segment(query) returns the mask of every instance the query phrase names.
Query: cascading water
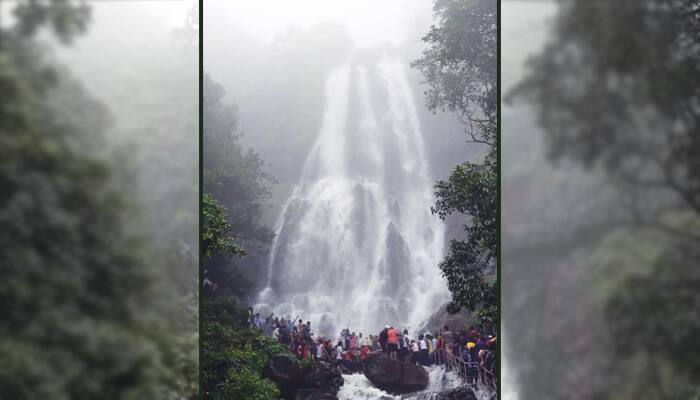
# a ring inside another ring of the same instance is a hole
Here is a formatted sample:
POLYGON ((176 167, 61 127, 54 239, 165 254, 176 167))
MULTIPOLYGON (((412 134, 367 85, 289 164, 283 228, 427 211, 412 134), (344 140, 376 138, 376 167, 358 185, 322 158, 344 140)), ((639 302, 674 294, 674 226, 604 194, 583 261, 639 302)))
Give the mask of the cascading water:
POLYGON ((446 285, 437 268, 444 251, 444 224, 429 212, 433 202, 432 185, 414 98, 403 64, 398 59, 384 56, 378 63, 370 66, 350 63, 333 71, 326 80, 326 105, 319 135, 306 160, 300 180, 282 208, 276 226, 276 234, 269 260, 267 286, 260 294, 258 308, 268 309, 281 316, 301 317, 312 322, 312 330, 328 337, 335 337, 342 328, 348 327, 357 332, 376 333, 387 324, 399 327, 416 327, 447 301, 446 285))
MULTIPOLYGON (((440 395, 451 390, 464 387, 464 383, 455 371, 447 371, 444 366, 428 367, 429 378, 430 382, 429 387, 422 391, 403 395, 393 395, 374 387, 370 381, 362 374, 344 375, 344 383, 337 395, 339 400, 434 400, 441 397, 440 395)), ((475 395, 469 398, 477 400, 492 400, 495 394, 480 385, 471 392, 475 395)))

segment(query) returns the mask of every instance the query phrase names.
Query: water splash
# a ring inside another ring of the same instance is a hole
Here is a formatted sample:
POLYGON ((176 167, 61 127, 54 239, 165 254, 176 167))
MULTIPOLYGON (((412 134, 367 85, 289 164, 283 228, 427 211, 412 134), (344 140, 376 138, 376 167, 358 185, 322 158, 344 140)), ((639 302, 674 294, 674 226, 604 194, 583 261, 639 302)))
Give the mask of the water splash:
POLYGON ((344 383, 337 394, 338 400, 401 400, 401 397, 398 397, 391 395, 384 391, 373 386, 371 382, 362 374, 353 374, 351 375, 343 375, 344 383))
POLYGON ((306 160, 300 179, 282 208, 275 227, 276 236, 268 263, 267 284, 259 296, 258 308, 269 308, 278 315, 294 317, 298 315, 311 321, 315 331, 331 337, 347 326, 364 333, 378 332, 385 324, 414 329, 447 300, 446 285, 436 266, 444 253, 444 225, 429 212, 434 200, 422 135, 414 99, 404 66, 398 59, 384 56, 376 65, 345 65, 332 72, 326 80, 326 105, 319 135, 306 160))
MULTIPOLYGON (((432 400, 438 397, 442 393, 464 386, 464 382, 459 377, 456 373, 447 371, 444 366, 434 366, 427 368, 429 376, 429 387, 422 391, 404 395, 392 395, 384 391, 373 386, 371 382, 362 374, 343 375, 344 383, 337 396, 339 400, 432 400)), ((477 396, 477 399, 481 400, 482 398, 477 396)))

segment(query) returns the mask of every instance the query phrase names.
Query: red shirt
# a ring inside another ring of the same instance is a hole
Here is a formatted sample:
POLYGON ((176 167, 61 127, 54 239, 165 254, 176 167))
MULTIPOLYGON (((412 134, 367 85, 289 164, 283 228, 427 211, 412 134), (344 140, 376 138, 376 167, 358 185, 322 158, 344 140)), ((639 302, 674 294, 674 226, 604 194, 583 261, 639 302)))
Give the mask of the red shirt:
POLYGON ((397 332, 396 331, 394 328, 392 328, 388 330, 387 335, 387 342, 393 344, 398 344, 397 332))
POLYGON ((367 356, 369 349, 367 346, 364 346, 361 351, 360 354, 360 360, 364 360, 367 356))

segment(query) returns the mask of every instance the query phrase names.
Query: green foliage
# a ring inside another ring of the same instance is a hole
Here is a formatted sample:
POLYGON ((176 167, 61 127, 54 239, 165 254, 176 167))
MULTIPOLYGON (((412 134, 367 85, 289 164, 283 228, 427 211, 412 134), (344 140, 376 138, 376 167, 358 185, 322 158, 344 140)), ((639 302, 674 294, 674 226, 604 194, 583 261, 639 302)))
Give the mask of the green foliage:
POLYGON ((268 399, 276 399, 279 394, 274 383, 261 377, 262 370, 265 364, 273 355, 287 352, 285 347, 272 339, 262 336, 260 332, 250 329, 247 319, 247 311, 236 301, 229 297, 217 296, 205 299, 202 305, 205 322, 202 334, 203 351, 202 370, 204 383, 203 390, 205 399, 249 399, 253 398, 268 399))
POLYGON ((3 398, 22 399, 48 398, 55 399, 183 399, 196 397, 196 333, 172 337, 181 327, 161 315, 170 308, 158 303, 158 298, 169 297, 160 283, 168 279, 152 261, 150 242, 141 234, 140 213, 126 185, 130 181, 114 165, 113 154, 95 150, 104 138, 108 117, 103 107, 63 70, 49 62, 32 38, 38 29, 47 24, 65 42, 86 28, 88 14, 86 7, 69 2, 19 2, 14 10, 17 17, 14 25, 0 30, 0 86, 2 93, 0 105, 0 221, 3 227, 0 237, 0 260, 4 274, 0 290, 0 310, 3 314, 0 377, 3 398))
POLYGON ((434 11, 439 24, 433 25, 423 40, 430 45, 423 53, 421 58, 413 62, 412 66, 420 70, 429 85, 426 98, 428 108, 433 111, 441 110, 456 113, 464 124, 467 132, 473 141, 495 145, 496 140, 497 112, 496 95, 497 53, 496 2, 491 0, 437 0, 434 5, 434 11))
POLYGON ((84 3, 75 3, 63 1, 51 0, 53 1, 37 1, 21 2, 14 7, 13 13, 17 19, 16 26, 14 32, 25 38, 30 38, 34 36, 40 28, 48 26, 55 35, 64 43, 70 43, 74 37, 86 31, 90 17, 91 11, 90 7, 84 3))
POLYGON ((209 194, 204 194, 202 202, 203 227, 202 232, 203 256, 205 260, 209 258, 216 253, 229 253, 235 255, 245 255, 244 251, 234 242, 235 239, 230 235, 231 227, 227 220, 226 209, 222 206, 209 194))
POLYGON ((263 400, 275 400, 279 398, 279 391, 276 386, 272 381, 265 379, 261 379, 258 374, 246 368, 238 370, 231 370, 229 377, 222 385, 220 389, 212 398, 218 400, 234 400, 238 399, 263 400))
POLYGON ((696 50, 700 39, 700 25, 696 2, 680 0, 660 2, 653 0, 605 2, 573 2, 562 5, 554 25, 552 38, 540 54, 530 59, 528 75, 513 92, 514 96, 528 99, 536 108, 539 124, 543 127, 549 155, 552 160, 572 159, 587 167, 600 166, 622 183, 650 190, 665 188, 677 192, 682 201, 700 213, 700 171, 697 167, 697 150, 700 146, 700 137, 697 133, 700 122, 696 109, 700 96, 694 84, 700 74, 700 53, 696 50))
MULTIPOLYGON (((533 106, 543 131, 548 155, 552 161, 571 160, 582 167, 602 171, 631 198, 625 207, 614 207, 616 212, 634 214, 632 228, 613 238, 614 244, 598 250, 607 266, 606 274, 598 278, 606 298, 601 300, 605 316, 602 327, 593 326, 607 334, 595 341, 611 340, 610 351, 590 363, 606 380, 592 378, 585 381, 586 388, 604 392, 611 398, 698 398, 698 363, 689 356, 698 352, 697 339, 700 317, 697 312, 698 296, 692 286, 698 284, 697 249, 700 242, 696 224, 700 209, 700 172, 697 161, 700 142, 697 106, 700 94, 695 83, 700 72, 700 25, 697 2, 639 0, 606 2, 568 2, 560 4, 548 42, 540 53, 530 59, 527 75, 513 93, 515 99, 524 98, 533 106), (678 218, 666 220, 670 209, 678 218), (639 227, 654 229, 653 236, 639 227)), ((552 392, 569 393, 572 385, 566 384, 559 388, 547 386, 552 392)), ((529 382, 537 377, 527 376, 529 382)))
POLYGON ((315 358, 310 358, 308 359, 301 359, 299 363, 301 369, 310 369, 315 367, 316 366, 316 362, 315 358))
POLYGON ((242 296, 253 286, 254 274, 242 273, 240 260, 225 257, 225 253, 243 255, 244 251, 248 259, 263 255, 274 234, 262 221, 264 204, 269 195, 269 186, 276 181, 264 169, 264 163, 252 149, 245 150, 240 143, 241 134, 237 132, 236 107, 222 103, 225 91, 205 74, 204 85, 204 116, 203 161, 204 190, 207 194, 204 199, 205 225, 204 237, 205 257, 204 265, 208 279, 217 285, 219 293, 223 291, 231 295, 242 296))
POLYGON ((442 219, 456 212, 466 216, 464 227, 467 240, 451 240, 448 254, 439 266, 453 296, 447 310, 454 314, 463 308, 473 311, 481 307, 479 314, 484 322, 494 321, 498 315, 495 284, 485 281, 485 270, 494 264, 497 253, 497 229, 496 218, 498 203, 497 167, 496 40, 496 2, 491 0, 437 0, 433 9, 440 24, 432 27, 423 40, 430 45, 412 65, 420 70, 429 85, 426 95, 427 107, 433 111, 449 111, 457 114, 462 122, 469 141, 486 146, 485 158, 479 163, 466 162, 455 167, 448 179, 439 181, 435 186, 436 203, 431 211, 442 219))
MULTIPOLYGON (((616 347, 619 363, 641 357, 654 360, 642 378, 646 380, 655 380, 661 385, 662 367, 670 368, 675 376, 683 378, 686 387, 698 387, 700 383, 700 362, 696 356, 700 350, 700 343, 697 339, 700 334, 700 317, 697 306, 700 296, 697 290, 700 284, 700 271, 694 263, 700 255, 696 245, 686 242, 674 244, 671 249, 659 255, 652 270, 647 273, 630 275, 621 285, 607 304, 606 315, 613 337, 617 338, 616 347)), ((667 397, 663 387, 656 387, 653 397, 660 398, 667 397)))
POLYGON ((261 221, 264 202, 269 196, 269 186, 276 181, 265 170, 263 160, 251 149, 245 150, 239 142, 242 134, 237 131, 236 107, 222 103, 226 92, 206 74, 204 80, 204 117, 203 160, 204 190, 212 196, 229 211, 229 222, 233 236, 245 241, 247 252, 265 248, 272 239, 272 232, 261 221))

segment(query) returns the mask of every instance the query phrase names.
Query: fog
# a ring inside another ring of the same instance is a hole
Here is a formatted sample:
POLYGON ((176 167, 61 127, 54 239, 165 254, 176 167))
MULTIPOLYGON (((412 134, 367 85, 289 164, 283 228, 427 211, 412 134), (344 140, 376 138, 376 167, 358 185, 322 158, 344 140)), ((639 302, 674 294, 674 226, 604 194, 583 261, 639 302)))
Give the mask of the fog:
POLYGON ((222 85, 227 95, 226 100, 238 108, 239 130, 244 134, 243 142, 260 154, 279 183, 273 189, 273 209, 268 215, 272 224, 281 204, 291 191, 291 186, 300 178, 302 165, 320 128, 322 118, 324 82, 330 71, 351 58, 376 63, 384 52, 399 57, 404 65, 412 86, 430 161, 430 173, 433 180, 446 176, 453 165, 479 152, 479 147, 465 144, 461 127, 455 117, 447 114, 432 115, 423 106, 422 87, 417 72, 409 67, 409 63, 420 55, 423 45, 420 40, 432 23, 432 3, 415 1, 359 2, 337 2, 307 1, 298 4, 282 1, 242 2, 210 1, 204 9, 204 71, 216 82, 222 85))
POLYGON ((690 398, 697 394, 697 383, 682 356, 697 333, 698 316, 689 304, 697 304, 697 291, 686 292, 685 285, 697 285, 697 261, 686 248, 697 246, 697 209, 686 185, 693 181, 693 159, 697 159, 692 130, 697 128, 697 113, 681 124, 672 110, 692 108, 698 97, 683 89, 694 77, 676 65, 691 59, 697 69, 697 56, 680 39, 698 30, 683 11, 681 2, 658 8, 657 2, 579 2, 507 1, 502 3, 502 71, 505 101, 502 111, 502 322, 504 326, 504 399, 690 398), (689 140, 681 147, 676 147, 675 134, 689 140), (660 26, 677 26, 676 30, 664 31, 660 26), (673 165, 674 174, 659 165, 673 165), (662 101, 653 93, 665 93, 662 101), (655 157, 666 158, 657 165, 655 157))
POLYGON ((197 394, 198 158, 198 73, 195 1, 4 2, 0 9, 3 98, 3 160, 3 265, 9 268, 2 292, 6 322, 1 359, 15 359, 1 368, 3 395, 12 398, 195 398, 197 394))

